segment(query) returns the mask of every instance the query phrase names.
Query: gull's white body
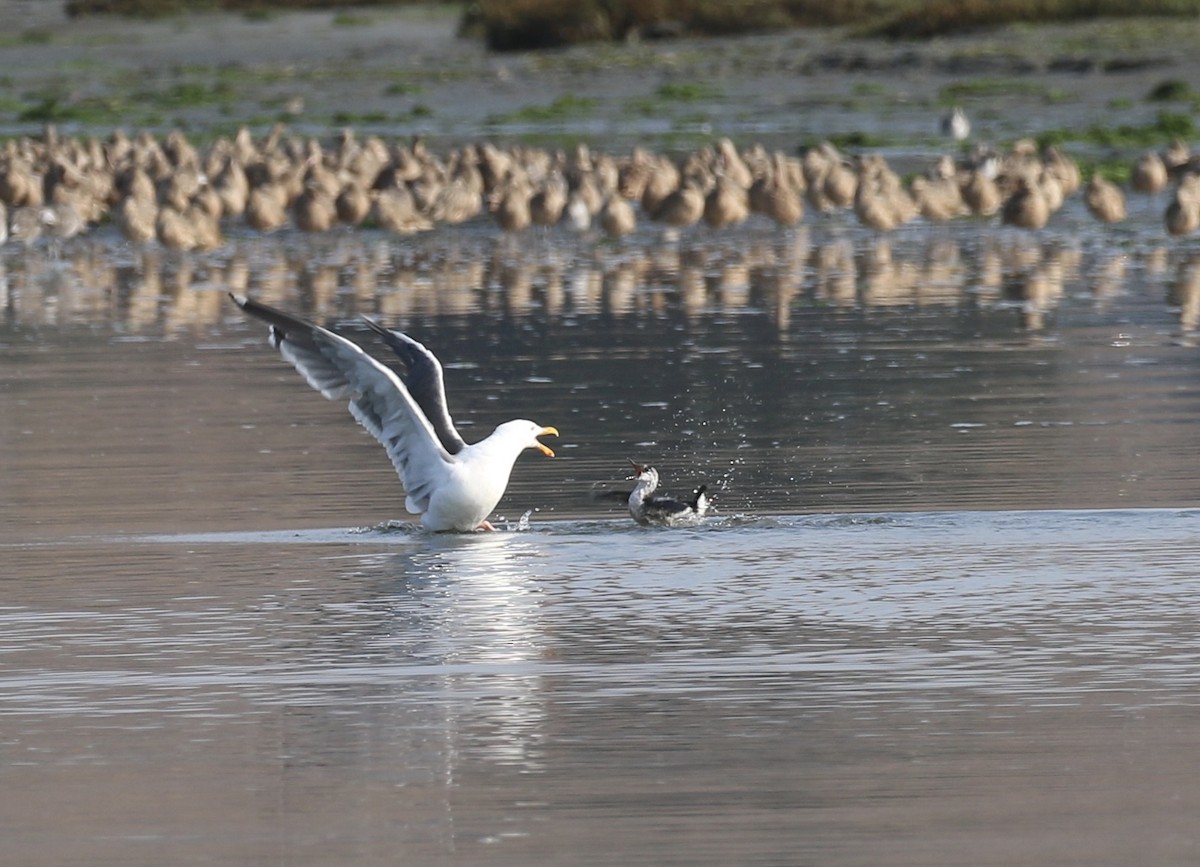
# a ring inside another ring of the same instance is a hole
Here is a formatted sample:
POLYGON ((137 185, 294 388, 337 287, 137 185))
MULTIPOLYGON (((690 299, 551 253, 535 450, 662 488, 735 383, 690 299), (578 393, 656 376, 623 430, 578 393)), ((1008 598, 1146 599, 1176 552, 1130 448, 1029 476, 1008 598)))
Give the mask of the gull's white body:
POLYGON ((515 460, 523 450, 532 447, 529 440, 546 430, 532 422, 515 420, 499 425, 489 437, 477 443, 468 445, 456 455, 424 465, 413 465, 408 473, 413 483, 405 482, 407 512, 421 515, 421 524, 432 531, 471 530, 482 526, 505 492, 515 460))
POLYGON ((231 296, 243 310, 272 324, 271 342, 317 392, 330 399, 349 397, 349 412, 384 446, 406 491, 406 511, 420 515, 422 525, 432 531, 472 531, 481 527, 491 529, 486 520, 506 490, 513 465, 524 448, 535 448, 552 457, 554 453, 536 438, 557 431, 524 419, 501 423, 489 437, 471 446, 463 443, 446 412, 440 365, 429 350, 407 336, 373 327, 393 337, 389 342, 409 355, 400 357, 423 379, 416 399, 399 375, 364 352, 360 346, 331 331, 240 296, 231 296))
POLYGON ((942 118, 942 134, 960 143, 969 137, 971 129, 970 121, 961 107, 955 106, 950 113, 942 118))

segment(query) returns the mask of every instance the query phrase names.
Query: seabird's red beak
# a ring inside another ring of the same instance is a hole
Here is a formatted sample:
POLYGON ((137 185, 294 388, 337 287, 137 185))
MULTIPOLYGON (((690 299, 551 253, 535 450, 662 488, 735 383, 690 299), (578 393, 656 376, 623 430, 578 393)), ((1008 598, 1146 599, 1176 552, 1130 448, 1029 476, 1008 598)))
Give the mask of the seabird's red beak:
MULTIPOLYGON (((554 457, 555 453, 551 448, 540 442, 536 442, 536 447, 547 457, 554 457)), ((535 436, 549 435, 560 436, 558 431, 555 427, 549 426, 541 429, 535 436)))

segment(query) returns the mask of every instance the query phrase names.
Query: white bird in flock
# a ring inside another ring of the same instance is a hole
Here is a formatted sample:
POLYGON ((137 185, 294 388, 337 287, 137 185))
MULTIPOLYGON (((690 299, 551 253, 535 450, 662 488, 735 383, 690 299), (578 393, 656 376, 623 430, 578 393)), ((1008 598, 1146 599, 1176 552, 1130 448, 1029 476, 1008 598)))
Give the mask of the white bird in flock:
POLYGON ((554 452, 536 437, 559 434, 557 430, 524 419, 505 422, 479 443, 466 444, 456 430, 447 408, 441 363, 425 346, 404 334, 364 320, 399 357, 405 372, 399 374, 365 353, 360 346, 334 332, 261 303, 230 293, 230 297, 243 311, 270 324, 270 344, 305 377, 307 383, 328 399, 349 398, 349 411, 356 420, 384 446, 406 491, 406 511, 421 515, 421 525, 432 531, 495 530, 487 519, 505 491, 517 456, 528 447, 553 458, 554 452))
POLYGON ((955 106, 952 111, 942 118, 941 127, 942 134, 952 139, 956 142, 962 142, 970 136, 971 126, 969 120, 961 107, 955 106))

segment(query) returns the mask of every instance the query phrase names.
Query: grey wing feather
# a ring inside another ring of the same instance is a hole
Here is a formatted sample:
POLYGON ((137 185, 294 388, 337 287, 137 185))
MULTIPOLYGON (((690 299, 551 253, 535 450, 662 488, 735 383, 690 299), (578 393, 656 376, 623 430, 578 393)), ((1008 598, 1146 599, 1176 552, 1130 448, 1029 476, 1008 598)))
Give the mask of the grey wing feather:
POLYGON ((400 359, 405 370, 402 378, 409 392, 432 425, 442 446, 451 454, 458 454, 466 445, 457 430, 449 413, 445 395, 443 369, 436 356, 421 343, 401 332, 392 330, 364 317, 363 321, 382 338, 400 359))
POLYGON ((423 512, 428 508, 429 500, 453 458, 439 443, 431 426, 394 372, 368 355, 354 343, 322 328, 315 333, 317 343, 324 347, 326 356, 341 368, 353 390, 348 409, 354 417, 384 446, 405 488, 410 512, 423 512))
POLYGON ((431 493, 452 458, 441 446, 430 423, 395 373, 368 355, 354 343, 326 329, 268 306, 231 294, 234 301, 245 311, 271 324, 271 343, 301 374, 311 386, 328 399, 349 398, 349 411, 358 422, 384 446, 406 490, 411 511, 424 511, 431 493))
POLYGON ((230 293, 230 297, 243 311, 271 325, 269 339, 271 345, 304 376, 309 385, 329 400, 348 396, 353 390, 342 369, 326 358, 313 335, 320 328, 312 323, 251 299, 230 293))

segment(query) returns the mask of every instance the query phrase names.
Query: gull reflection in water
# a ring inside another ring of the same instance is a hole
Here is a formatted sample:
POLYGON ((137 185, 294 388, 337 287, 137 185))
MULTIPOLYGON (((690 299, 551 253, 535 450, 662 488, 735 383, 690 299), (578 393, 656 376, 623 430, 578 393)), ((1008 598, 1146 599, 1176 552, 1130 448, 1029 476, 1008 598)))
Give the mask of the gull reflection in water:
MULTIPOLYGON (((376 794, 401 800, 404 839, 450 851, 461 834, 474 834, 472 808, 456 793, 494 775, 541 773, 549 726, 544 684, 547 637, 542 615, 544 576, 537 571, 545 552, 532 533, 512 532, 451 536, 383 532, 384 548, 345 558, 333 599, 328 576, 322 580, 321 604, 301 606, 304 620, 293 633, 304 645, 287 654, 296 669, 286 672, 285 697, 277 716, 264 724, 264 743, 280 760, 278 781, 263 809, 315 816, 329 809, 344 809, 346 798, 369 798, 376 794)), ((387 811, 369 813, 378 833, 393 833, 396 817, 387 811)))
POLYGON ((536 567, 539 546, 515 531, 465 536, 432 536, 420 549, 390 559, 386 565, 405 586, 410 616, 399 627, 421 666, 436 680, 437 703, 445 709, 445 734, 450 757, 464 750, 499 763, 518 764, 531 771, 538 766, 538 745, 545 739, 546 717, 541 688, 545 647, 541 611, 544 600, 536 567))

